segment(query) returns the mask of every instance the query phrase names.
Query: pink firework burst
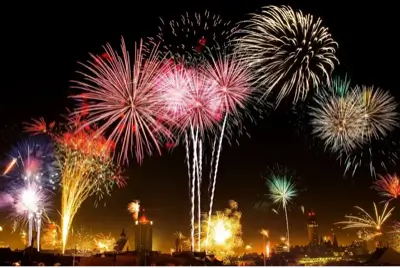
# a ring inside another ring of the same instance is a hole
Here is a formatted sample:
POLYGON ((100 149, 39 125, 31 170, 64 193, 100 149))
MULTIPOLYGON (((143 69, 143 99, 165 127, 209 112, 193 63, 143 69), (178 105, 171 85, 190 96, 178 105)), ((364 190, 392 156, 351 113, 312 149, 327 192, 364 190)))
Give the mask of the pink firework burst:
POLYGON ((234 55, 230 56, 224 55, 220 53, 217 57, 211 57, 210 61, 208 61, 203 69, 205 74, 212 82, 215 87, 215 92, 218 98, 221 102, 221 112, 224 113, 234 115, 239 115, 238 109, 244 109, 248 101, 250 101, 253 91, 252 83, 254 80, 254 76, 250 70, 234 55))
POLYGON ((382 196, 387 197, 391 199, 395 199, 400 197, 400 181, 399 177, 395 174, 394 175, 380 176, 379 174, 379 178, 373 183, 373 189, 375 189, 382 196))
POLYGON ((104 59, 91 55, 94 61, 89 61, 83 65, 87 72, 81 73, 84 77, 84 81, 75 81, 75 88, 82 90, 85 94, 79 94, 71 97, 79 101, 78 107, 74 113, 87 114, 86 125, 98 124, 98 134, 104 134, 121 148, 118 161, 128 162, 128 156, 134 153, 138 162, 142 162, 145 154, 151 155, 154 149, 160 153, 162 145, 160 137, 170 137, 171 133, 165 125, 168 120, 162 112, 164 103, 155 87, 158 81, 157 77, 163 72, 163 64, 158 58, 158 48, 154 47, 145 59, 141 41, 135 48, 135 54, 132 63, 123 38, 121 47, 122 56, 108 44, 105 48, 108 57, 104 59))
POLYGON ((165 102, 163 106, 165 114, 172 116, 175 122, 179 125, 179 129, 184 130, 193 127, 197 129, 202 133, 213 128, 218 121, 221 108, 221 98, 216 92, 216 86, 204 73, 200 72, 196 69, 188 69, 180 65, 173 65, 160 77, 158 85, 158 91, 165 102))

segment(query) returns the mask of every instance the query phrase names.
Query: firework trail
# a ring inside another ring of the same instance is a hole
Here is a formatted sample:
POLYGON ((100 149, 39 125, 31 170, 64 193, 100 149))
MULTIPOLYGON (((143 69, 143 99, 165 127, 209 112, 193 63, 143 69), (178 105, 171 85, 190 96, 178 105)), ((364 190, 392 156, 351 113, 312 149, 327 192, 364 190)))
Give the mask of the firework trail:
MULTIPOLYGON (((75 81, 75 88, 85 92, 71 97, 80 102, 74 114, 87 114, 86 121, 81 128, 91 125, 100 124, 97 133, 105 136, 116 144, 122 146, 117 160, 127 162, 130 154, 135 154, 137 162, 141 163, 146 153, 151 155, 154 149, 161 154, 161 137, 172 138, 171 133, 164 124, 170 121, 162 112, 164 100, 160 98, 160 94, 155 89, 158 77, 163 71, 164 64, 158 59, 159 53, 155 46, 145 59, 142 42, 135 46, 134 58, 132 63, 123 38, 121 44, 122 56, 108 45, 104 48, 109 57, 95 61, 89 61, 82 65, 87 71, 79 73, 84 76, 84 81, 75 81)), ((92 59, 97 59, 95 55, 91 55, 92 59)))
POLYGON ((132 216, 135 221, 138 220, 138 216, 140 211, 140 202, 139 200, 135 200, 133 201, 128 204, 128 208, 127 208, 130 214, 132 214, 132 216))
POLYGON ((213 14, 206 10, 204 13, 188 13, 188 12, 181 16, 180 20, 176 20, 166 21, 160 18, 160 24, 158 28, 158 34, 154 37, 150 38, 150 43, 155 44, 161 43, 161 49, 164 55, 169 55, 173 57, 176 62, 183 62, 190 65, 196 65, 204 61, 206 55, 216 50, 220 47, 224 47, 237 29, 229 22, 225 22, 217 15, 213 14))
POLYGON ((295 174, 291 174, 286 170, 277 170, 275 171, 271 171, 269 175, 266 179, 266 183, 269 191, 269 196, 273 203, 278 204, 283 207, 285 214, 287 233, 288 248, 290 249, 289 222, 288 219, 287 208, 288 204, 296 197, 298 192, 296 188, 295 182, 293 180, 293 175, 295 174))
POLYGON ((395 199, 400 197, 400 181, 399 177, 395 174, 391 175, 383 176, 379 175, 379 179, 375 180, 372 188, 376 190, 380 195, 386 198, 389 198, 389 200, 395 199))
POLYGON ((91 195, 95 195, 101 198, 106 194, 110 195, 113 185, 124 186, 124 179, 119 175, 121 171, 113 164, 112 157, 114 145, 104 137, 99 135, 95 130, 86 128, 82 130, 79 125, 61 134, 57 137, 57 141, 59 152, 57 156, 60 163, 61 169, 62 200, 61 205, 62 227, 62 242, 63 254, 65 251, 69 233, 73 220, 81 204, 91 195))
MULTIPOLYGON (((181 65, 172 65, 167 72, 165 72, 159 77, 158 84, 158 91, 162 99, 165 100, 163 114, 167 115, 172 118, 174 122, 180 122, 176 129, 180 133, 185 133, 185 141, 186 155, 188 167, 191 206, 191 227, 192 249, 194 251, 195 242, 194 235, 196 199, 198 203, 197 210, 200 206, 200 201, 201 173, 202 145, 207 131, 213 132, 218 122, 217 115, 219 111, 220 103, 218 97, 215 93, 215 87, 202 72, 186 68, 181 65), (196 187, 197 189, 197 200, 196 197, 196 187)), ((199 219, 201 211, 199 210, 197 214, 199 219)))
POLYGON ((252 83, 254 79, 251 71, 245 66, 244 62, 238 59, 236 55, 228 56, 226 54, 219 53, 217 57, 210 56, 210 60, 205 65, 204 72, 208 78, 215 86, 215 93, 220 102, 219 113, 223 114, 223 119, 221 131, 218 141, 218 147, 213 149, 213 159, 214 157, 214 151, 216 148, 215 163, 215 167, 211 166, 211 173, 214 175, 211 181, 211 193, 209 209, 209 219, 211 219, 216 183, 219 162, 223 139, 224 138, 228 115, 235 120, 241 120, 240 110, 245 110, 246 106, 252 103, 253 90, 252 83))
POLYGON ((291 7, 283 6, 279 7, 273 6, 267 6, 262 9, 261 14, 252 14, 250 19, 244 22, 244 28, 239 31, 240 35, 236 41, 236 50, 256 73, 258 83, 265 89, 264 96, 269 95, 273 89, 281 89, 277 94, 277 105, 292 92, 294 92, 294 103, 299 99, 304 99, 309 91, 313 88, 318 88, 325 84, 330 85, 330 77, 338 60, 335 55, 338 45, 332 38, 326 27, 322 26, 322 20, 309 14, 304 14, 300 11, 295 11, 291 7))
POLYGON ((361 211, 361 216, 357 216, 347 215, 345 217, 347 221, 338 222, 335 224, 341 224, 345 225, 342 229, 358 228, 356 229, 372 229, 381 232, 383 224, 385 223, 392 214, 394 208, 388 209, 389 204, 390 203, 386 202, 382 211, 382 213, 379 213, 378 209, 375 203, 373 203, 374 209, 375 218, 373 217, 367 212, 359 206, 354 206, 360 213, 361 211))
POLYGON ((400 222, 394 222, 393 226, 392 227, 392 231, 390 232, 389 241, 390 246, 395 250, 400 253, 400 222))

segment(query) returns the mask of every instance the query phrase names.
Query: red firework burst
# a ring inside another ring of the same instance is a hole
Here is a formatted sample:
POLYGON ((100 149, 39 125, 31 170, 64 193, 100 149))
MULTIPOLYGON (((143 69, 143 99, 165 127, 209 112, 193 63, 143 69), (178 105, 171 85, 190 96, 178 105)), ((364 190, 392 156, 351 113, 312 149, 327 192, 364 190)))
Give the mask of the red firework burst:
MULTIPOLYGON (((146 153, 151 155, 154 148, 160 153, 163 145, 159 138, 164 137, 170 137, 171 133, 166 126, 156 119, 164 117, 162 103, 160 96, 154 88, 156 84, 158 75, 162 72, 163 66, 158 59, 159 54, 156 46, 145 60, 142 48, 142 41, 135 49, 135 55, 132 63, 123 39, 121 46, 122 56, 108 45, 104 48, 108 56, 106 60, 102 59, 95 63, 90 61, 83 65, 87 72, 81 73, 84 77, 84 81, 75 81, 75 88, 85 91, 84 97, 80 94, 71 97, 75 99, 87 101, 85 105, 80 104, 75 111, 76 115, 83 112, 87 113, 86 124, 91 125, 95 124, 100 125, 96 132, 106 136, 121 148, 118 160, 128 162, 128 154, 134 153, 138 162, 141 163, 146 153)), ((163 122, 168 122, 168 118, 164 118, 163 122)), ((97 58, 92 54, 93 59, 97 58)))
POLYGON ((395 174, 394 175, 380 176, 379 174, 379 179, 375 180, 373 184, 373 189, 375 189, 382 196, 387 197, 391 199, 395 199, 400 197, 400 181, 399 177, 395 174))
POLYGON ((26 133, 33 135, 37 135, 46 133, 51 134, 48 132, 52 131, 55 125, 55 122, 51 122, 50 124, 47 124, 43 117, 38 118, 40 119, 32 119, 32 121, 30 122, 24 122, 23 124, 24 126, 23 131, 26 133))

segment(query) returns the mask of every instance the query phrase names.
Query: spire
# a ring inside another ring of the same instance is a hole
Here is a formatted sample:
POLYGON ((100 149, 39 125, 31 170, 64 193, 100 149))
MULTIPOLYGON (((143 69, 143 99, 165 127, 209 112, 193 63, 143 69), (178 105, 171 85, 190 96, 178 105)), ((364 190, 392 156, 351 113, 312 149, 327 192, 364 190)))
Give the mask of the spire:
POLYGON ((122 231, 120 235, 121 240, 122 238, 126 238, 126 234, 123 228, 122 231))
POLYGON ((335 233, 333 236, 333 247, 337 248, 338 247, 338 243, 337 238, 335 233))

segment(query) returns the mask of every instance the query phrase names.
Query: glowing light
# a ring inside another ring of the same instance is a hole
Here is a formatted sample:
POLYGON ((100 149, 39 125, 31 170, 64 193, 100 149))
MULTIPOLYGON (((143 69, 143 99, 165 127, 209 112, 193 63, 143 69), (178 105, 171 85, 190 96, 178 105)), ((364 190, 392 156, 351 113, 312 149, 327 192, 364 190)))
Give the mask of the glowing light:
POLYGON ((140 209, 140 202, 139 200, 135 200, 131 202, 128 205, 128 209, 129 213, 131 213, 133 218, 135 221, 138 220, 138 217, 140 209))

